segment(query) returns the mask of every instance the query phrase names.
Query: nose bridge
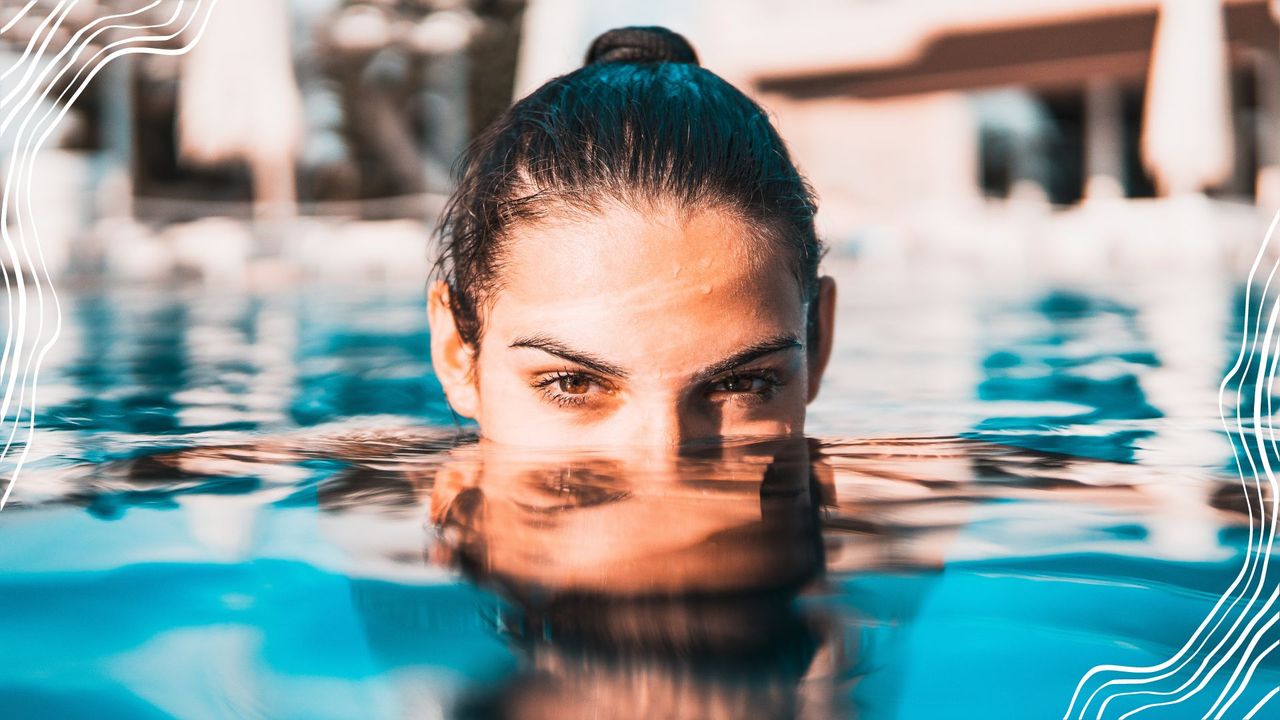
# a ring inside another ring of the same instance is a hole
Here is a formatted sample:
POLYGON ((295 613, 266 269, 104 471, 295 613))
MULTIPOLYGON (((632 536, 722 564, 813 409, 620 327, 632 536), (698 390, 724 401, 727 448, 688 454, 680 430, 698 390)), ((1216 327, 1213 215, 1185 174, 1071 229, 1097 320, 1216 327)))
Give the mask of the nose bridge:
POLYGON ((674 397, 663 397, 656 400, 653 407, 648 409, 646 425, 646 440, 648 444, 666 447, 673 447, 678 446, 687 440, 685 424, 682 417, 679 399, 674 397))
POLYGON ((687 424, 683 416, 680 398, 676 394, 661 393, 648 397, 636 411, 632 442, 639 445, 667 448, 676 447, 688 440, 687 424))

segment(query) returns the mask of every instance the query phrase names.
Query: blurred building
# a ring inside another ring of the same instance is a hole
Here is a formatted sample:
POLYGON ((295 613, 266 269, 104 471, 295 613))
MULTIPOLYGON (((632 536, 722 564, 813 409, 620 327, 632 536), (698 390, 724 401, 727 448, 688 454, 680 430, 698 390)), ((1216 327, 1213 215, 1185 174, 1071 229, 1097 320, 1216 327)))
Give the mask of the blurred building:
POLYGON ((560 48, 582 48, 592 34, 614 24, 660 22, 685 32, 697 46, 705 64, 755 94, 774 113, 796 155, 822 195, 828 219, 847 227, 868 213, 895 213, 924 207, 954 209, 1010 197, 1066 206, 1097 198, 1139 198, 1202 192, 1218 198, 1280 206, 1280 43, 1276 4, 1258 0, 975 0, 964 2, 833 0, 786 5, 764 0, 708 0, 694 8, 658 2, 641 10, 615 2, 532 0, 528 11, 519 85, 526 89, 579 60, 560 48))
MULTIPOLYGON (((1204 190, 1223 196, 1250 198, 1273 190, 1280 124, 1280 42, 1274 6, 1263 0, 1031 0, 966 3, 843 3, 843 18, 826 15, 823 22, 770 24, 769 34, 785 45, 812 49, 794 53, 756 52, 742 70, 784 112, 802 115, 834 98, 854 99, 870 115, 892 113, 929 98, 967 104, 953 119, 938 118, 935 129, 912 126, 913 137, 954 133, 953 123, 966 123, 971 143, 926 144, 923 158, 914 138, 893 138, 907 133, 847 132, 856 135, 878 135, 876 146, 891 143, 900 162, 913 156, 924 165, 941 154, 966 157, 972 170, 967 186, 987 196, 1005 196, 1025 182, 1059 205, 1094 197, 1138 197, 1204 190)), ((846 143, 829 143, 826 158, 837 152, 855 167, 860 154, 846 143)), ((879 193, 911 195, 912 189, 881 187, 879 193)), ((944 168, 962 162, 942 159, 944 168)))

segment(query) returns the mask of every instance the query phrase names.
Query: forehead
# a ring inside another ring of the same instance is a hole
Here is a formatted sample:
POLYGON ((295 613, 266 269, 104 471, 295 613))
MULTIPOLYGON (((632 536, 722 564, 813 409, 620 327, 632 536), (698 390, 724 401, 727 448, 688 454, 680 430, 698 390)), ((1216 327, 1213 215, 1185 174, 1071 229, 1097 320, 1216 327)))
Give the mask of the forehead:
MULTIPOLYGON (((711 209, 688 213, 659 209, 644 211, 614 205, 588 217, 536 225, 515 231, 505 247, 500 289, 490 309, 486 333, 511 338, 527 332, 547 332, 567 340, 582 339, 584 348, 601 347, 599 334, 628 333, 631 340, 663 340, 663 346, 674 344, 682 337, 704 343, 702 338, 710 332, 731 343, 737 338, 750 342, 770 333, 799 330, 804 315, 799 284, 779 244, 761 238, 749 225, 727 212, 711 209)), ((624 344, 628 337, 614 337, 611 344, 624 344)))

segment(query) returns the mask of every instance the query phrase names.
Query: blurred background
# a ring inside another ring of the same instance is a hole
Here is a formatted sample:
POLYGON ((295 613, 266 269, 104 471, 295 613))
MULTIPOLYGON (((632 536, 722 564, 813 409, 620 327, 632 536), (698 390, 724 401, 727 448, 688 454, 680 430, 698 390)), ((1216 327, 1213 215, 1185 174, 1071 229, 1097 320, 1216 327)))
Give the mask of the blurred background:
MULTIPOLYGON (((1194 242, 1223 246, 1203 231, 1229 236, 1280 206, 1280 4, 1263 0, 982 0, 960 3, 913 0, 822 0, 799 4, 746 0, 620 2, 615 0, 221 0, 200 43, 188 55, 128 55, 107 65, 44 148, 33 190, 48 264, 61 277, 182 278, 241 284, 322 276, 422 280, 429 230, 450 187, 450 167, 469 140, 511 102, 550 77, 577 67, 592 36, 618 24, 664 24, 689 36, 707 66, 758 98, 772 113, 820 195, 822 228, 832 244, 897 248, 935 235, 990 247, 991 237, 1022 236, 1032 221, 1041 238, 1067 232, 1075 245, 1090 227, 1129 237, 1185 231, 1188 212, 1196 218, 1194 242)), ((105 13, 142 7, 140 0, 91 0, 78 3, 59 33, 105 13)), ((33 11, 4 33, 0 51, 15 61, 44 18, 33 11)), ((17 15, 25 1, 0 2, 0 24, 17 15)), ((167 14, 169 2, 149 12, 167 14)))

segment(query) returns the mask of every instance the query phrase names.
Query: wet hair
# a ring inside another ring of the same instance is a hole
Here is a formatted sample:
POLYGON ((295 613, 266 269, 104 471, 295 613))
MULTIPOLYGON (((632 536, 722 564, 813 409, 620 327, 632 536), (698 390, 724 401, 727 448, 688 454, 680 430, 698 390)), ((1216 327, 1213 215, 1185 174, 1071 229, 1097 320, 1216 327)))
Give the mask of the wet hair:
POLYGON ((780 248, 808 303, 811 335, 816 314, 817 270, 823 248, 814 228, 815 196, 762 108, 722 78, 699 65, 695 51, 682 36, 661 27, 630 27, 606 31, 591 44, 584 67, 549 81, 511 107, 471 145, 460 161, 460 181, 445 209, 439 229, 442 244, 435 271, 447 283, 452 313, 462 339, 475 350, 482 334, 482 311, 500 285, 504 246, 515 228, 547 218, 590 214, 616 202, 642 211, 657 207, 689 212, 712 208, 733 213, 764 241, 780 248))

